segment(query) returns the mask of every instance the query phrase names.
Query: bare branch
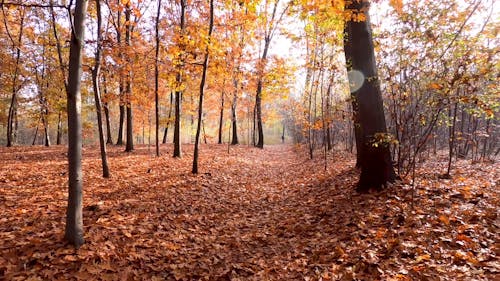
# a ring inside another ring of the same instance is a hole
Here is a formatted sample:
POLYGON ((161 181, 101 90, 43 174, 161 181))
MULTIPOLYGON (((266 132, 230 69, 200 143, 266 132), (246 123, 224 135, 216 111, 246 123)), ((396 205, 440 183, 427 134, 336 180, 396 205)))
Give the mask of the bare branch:
POLYGON ((27 3, 23 3, 5 2, 1 2, 0 4, 0 8, 1 7, 7 6, 6 7, 10 6, 14 6, 32 8, 48 8, 52 7, 55 8, 59 8, 68 9, 69 7, 70 6, 62 5, 57 5, 45 4, 27 3))

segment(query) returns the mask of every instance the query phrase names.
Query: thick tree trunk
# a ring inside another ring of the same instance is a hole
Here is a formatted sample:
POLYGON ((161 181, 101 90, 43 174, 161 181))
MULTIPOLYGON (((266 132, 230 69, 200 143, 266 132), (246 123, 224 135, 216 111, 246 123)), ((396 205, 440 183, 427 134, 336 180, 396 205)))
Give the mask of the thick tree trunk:
POLYGON ((107 160, 106 143, 105 143, 103 126, 102 117, 102 111, 100 93, 99 81, 99 77, 101 66, 102 40, 102 18, 101 13, 100 0, 95 0, 96 5, 97 23, 97 43, 95 55, 95 64, 92 70, 92 78, 94 95, 96 111, 98 127, 98 131, 100 148, 102 168, 102 173, 104 178, 109 178, 110 174, 107 160))
POLYGON ((81 111, 81 96, 80 89, 81 85, 82 63, 82 48, 84 40, 84 31, 87 0, 76 1, 76 6, 74 12, 74 29, 70 43, 70 52, 67 99, 68 113, 68 142, 69 182, 69 192, 65 231, 65 239, 77 248, 84 243, 83 231, 82 202, 83 198, 82 191, 83 187, 82 168, 81 162, 82 158, 82 134, 81 111))
MULTIPOLYGON (((363 75, 363 82, 359 89, 355 90, 353 94, 357 103, 357 113, 353 114, 359 121, 359 131, 361 138, 358 150, 360 154, 361 173, 357 191, 366 192, 371 188, 375 188, 379 189, 396 179, 396 175, 392 166, 389 145, 385 143, 376 143, 378 134, 387 134, 382 98, 377 74, 373 43, 369 17, 368 13, 369 3, 367 0, 363 0, 359 2, 354 1, 349 4, 347 8, 355 13, 364 12, 366 20, 361 22, 350 20, 346 21, 344 47, 348 71, 356 71, 363 75)), ((356 81, 350 81, 352 84, 356 81)))

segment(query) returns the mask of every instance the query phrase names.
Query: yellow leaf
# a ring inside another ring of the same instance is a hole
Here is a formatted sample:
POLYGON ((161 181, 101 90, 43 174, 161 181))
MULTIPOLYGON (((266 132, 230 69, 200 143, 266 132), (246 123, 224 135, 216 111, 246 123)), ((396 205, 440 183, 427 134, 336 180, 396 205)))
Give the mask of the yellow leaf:
POLYGON ((419 262, 426 261, 430 260, 430 255, 428 254, 423 254, 425 255, 421 255, 416 258, 416 261, 419 262))

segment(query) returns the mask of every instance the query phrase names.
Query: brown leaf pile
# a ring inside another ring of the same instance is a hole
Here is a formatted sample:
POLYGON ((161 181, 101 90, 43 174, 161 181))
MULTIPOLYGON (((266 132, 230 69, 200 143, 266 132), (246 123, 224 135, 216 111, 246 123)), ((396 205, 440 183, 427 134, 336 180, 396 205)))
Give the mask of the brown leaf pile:
MULTIPOLYGON (((352 156, 338 153, 328 155, 328 169, 324 171, 322 159, 308 160, 305 153, 291 146, 272 146, 262 150, 242 146, 231 147, 229 155, 226 146, 209 145, 202 147, 200 175, 190 174, 192 147, 187 146, 184 158, 175 160, 168 155, 157 158, 153 156, 153 149, 144 146, 132 153, 123 153, 122 148, 110 147, 111 179, 101 179, 99 156, 95 147, 86 147, 84 151, 84 218, 86 243, 77 251, 62 241, 67 194, 66 152, 64 147, 30 147, 0 148, 0 279, 13 280, 493 280, 500 270, 498 254, 499 237, 498 164, 460 162, 452 180, 439 179, 435 171, 445 170, 438 162, 428 163, 420 171, 416 189, 402 183, 377 194, 359 195, 352 191, 357 178, 352 156)), ((161 151, 171 153, 171 146, 163 146, 161 151)))

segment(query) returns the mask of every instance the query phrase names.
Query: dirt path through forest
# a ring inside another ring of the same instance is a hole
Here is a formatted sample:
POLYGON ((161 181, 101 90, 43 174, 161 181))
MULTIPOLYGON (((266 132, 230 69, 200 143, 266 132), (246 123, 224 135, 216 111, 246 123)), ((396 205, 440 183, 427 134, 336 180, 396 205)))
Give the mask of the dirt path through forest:
MULTIPOLYGON (((33 147, 0 148, 0 278, 22 280, 26 277, 38 277, 43 280, 278 280, 373 280, 457 279, 486 280, 494 275, 499 266, 492 247, 498 240, 498 193, 497 188, 498 164, 487 164, 464 168, 458 167, 453 180, 440 180, 427 170, 420 178, 421 185, 413 197, 404 183, 378 194, 358 195, 352 191, 358 174, 352 168, 353 156, 337 152, 329 154, 327 171, 320 151, 315 160, 308 160, 305 151, 293 146, 269 146, 263 150, 242 146, 232 147, 211 145, 202 147, 199 175, 190 174, 192 146, 185 146, 185 156, 181 159, 170 158, 171 146, 161 147, 165 155, 159 158, 153 156, 153 147, 141 146, 132 153, 123 153, 121 147, 110 147, 111 180, 101 178, 97 148, 84 147, 84 220, 86 244, 76 251, 62 241, 67 187, 65 149, 61 147, 33 147)), ((441 168, 431 163, 431 170, 441 168)))

